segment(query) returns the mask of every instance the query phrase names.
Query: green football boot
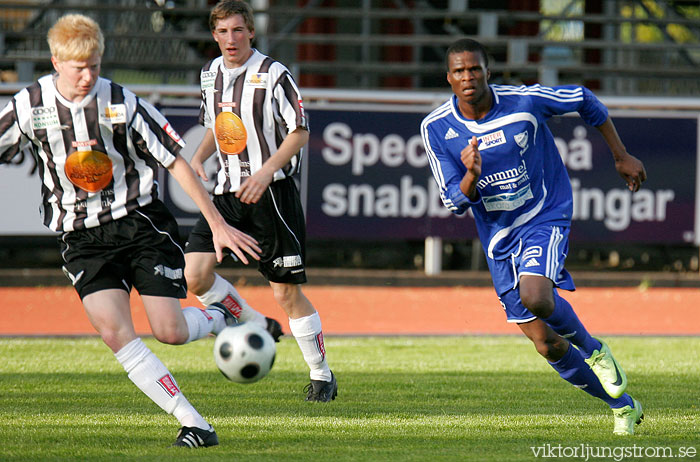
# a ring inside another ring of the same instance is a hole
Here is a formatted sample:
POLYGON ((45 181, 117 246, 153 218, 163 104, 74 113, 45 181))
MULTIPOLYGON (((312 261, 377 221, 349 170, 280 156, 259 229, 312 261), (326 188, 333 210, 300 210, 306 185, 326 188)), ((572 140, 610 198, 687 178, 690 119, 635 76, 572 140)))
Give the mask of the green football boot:
POLYGON ((644 417, 642 406, 637 400, 633 398, 633 403, 634 407, 626 406, 616 409, 612 409, 614 416, 614 429, 613 433, 616 435, 634 435, 635 426, 641 423, 644 417))
POLYGON ((624 394, 627 386, 627 379, 623 370, 613 356, 610 349, 604 341, 597 339, 601 344, 600 350, 594 350, 590 358, 584 360, 590 366, 594 374, 598 377, 605 391, 613 398, 618 398, 624 394))

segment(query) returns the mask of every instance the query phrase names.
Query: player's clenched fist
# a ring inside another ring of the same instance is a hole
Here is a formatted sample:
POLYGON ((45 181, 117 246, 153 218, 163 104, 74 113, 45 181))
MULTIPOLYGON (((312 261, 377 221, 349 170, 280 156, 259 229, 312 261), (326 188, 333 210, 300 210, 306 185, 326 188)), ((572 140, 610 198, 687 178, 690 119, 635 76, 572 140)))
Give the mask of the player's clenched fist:
POLYGON ((481 168, 482 160, 478 148, 478 140, 474 135, 469 143, 461 152, 461 160, 471 174, 477 178, 481 175, 481 168))

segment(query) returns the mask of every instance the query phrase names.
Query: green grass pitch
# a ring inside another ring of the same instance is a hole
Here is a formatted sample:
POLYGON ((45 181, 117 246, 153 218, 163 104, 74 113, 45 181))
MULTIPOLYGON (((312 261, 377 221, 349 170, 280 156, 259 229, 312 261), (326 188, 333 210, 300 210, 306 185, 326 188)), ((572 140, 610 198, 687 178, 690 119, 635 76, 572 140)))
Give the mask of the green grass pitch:
POLYGON ((587 460, 620 460, 626 447, 631 460, 659 459, 660 449, 682 460, 699 460, 700 440, 700 337, 606 337, 631 382, 627 391, 644 404, 646 418, 634 437, 617 437, 612 434, 612 414, 606 405, 562 381, 524 338, 507 336, 389 337, 326 337, 330 363, 339 381, 339 396, 333 403, 306 403, 302 391, 309 374, 294 340, 286 336, 278 346, 277 361, 269 376, 256 384, 242 385, 226 381, 216 368, 212 357, 213 337, 184 346, 163 345, 148 337, 145 342, 168 366, 189 400, 216 428, 221 444, 214 448, 191 450, 170 447, 179 425, 134 387, 109 350, 98 338, 0 338, 0 461, 116 460, 170 461, 177 460, 276 461, 280 460, 389 461, 491 460, 495 461, 586 460, 570 451, 597 451, 587 460))

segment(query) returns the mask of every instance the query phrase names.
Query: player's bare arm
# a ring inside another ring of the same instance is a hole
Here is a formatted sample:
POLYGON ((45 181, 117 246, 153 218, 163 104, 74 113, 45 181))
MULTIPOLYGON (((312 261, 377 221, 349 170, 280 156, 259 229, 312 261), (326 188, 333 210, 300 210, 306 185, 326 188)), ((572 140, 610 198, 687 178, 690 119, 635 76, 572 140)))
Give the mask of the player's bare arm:
POLYGON ((206 131, 204 136, 190 162, 190 165, 196 174, 205 181, 209 181, 203 165, 206 160, 216 152, 216 144, 214 134, 212 129, 208 128, 206 131))
POLYGON ((240 188, 235 194, 243 203, 256 203, 260 198, 272 181, 274 173, 288 163, 295 154, 308 142, 309 136, 309 132, 303 128, 298 128, 285 138, 276 153, 269 158, 256 173, 246 179, 242 184, 240 188))
POLYGON ((463 193, 472 200, 475 200, 477 196, 476 189, 476 185, 481 174, 481 168, 482 160, 478 148, 478 140, 474 135, 469 143, 461 152, 461 160, 467 169, 467 171, 460 183, 460 188, 463 193))
POLYGON ((178 182, 199 208, 207 221, 212 231, 217 261, 221 262, 223 255, 222 248, 229 248, 243 263, 248 264, 248 260, 244 253, 259 261, 261 251, 255 239, 235 228, 228 225, 210 200, 209 195, 195 175, 193 170, 183 157, 178 155, 175 160, 168 168, 169 172, 178 182))
POLYGON ((612 120, 609 118, 601 125, 596 127, 604 137, 612 153, 615 164, 615 168, 627 184, 630 191, 635 192, 641 188, 641 184, 647 179, 645 168, 640 160, 628 153, 617 132, 612 120))

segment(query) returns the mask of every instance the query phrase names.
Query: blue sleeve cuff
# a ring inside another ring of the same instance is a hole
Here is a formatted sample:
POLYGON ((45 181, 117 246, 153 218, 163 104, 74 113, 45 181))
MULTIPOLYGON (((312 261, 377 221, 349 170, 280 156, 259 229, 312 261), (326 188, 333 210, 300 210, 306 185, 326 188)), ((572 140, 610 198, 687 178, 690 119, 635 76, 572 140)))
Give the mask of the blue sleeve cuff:
POLYGON ((481 202, 480 196, 477 191, 477 199, 473 201, 467 196, 458 188, 455 192, 449 196, 454 206, 453 212, 460 215, 464 213, 470 207, 481 202))

